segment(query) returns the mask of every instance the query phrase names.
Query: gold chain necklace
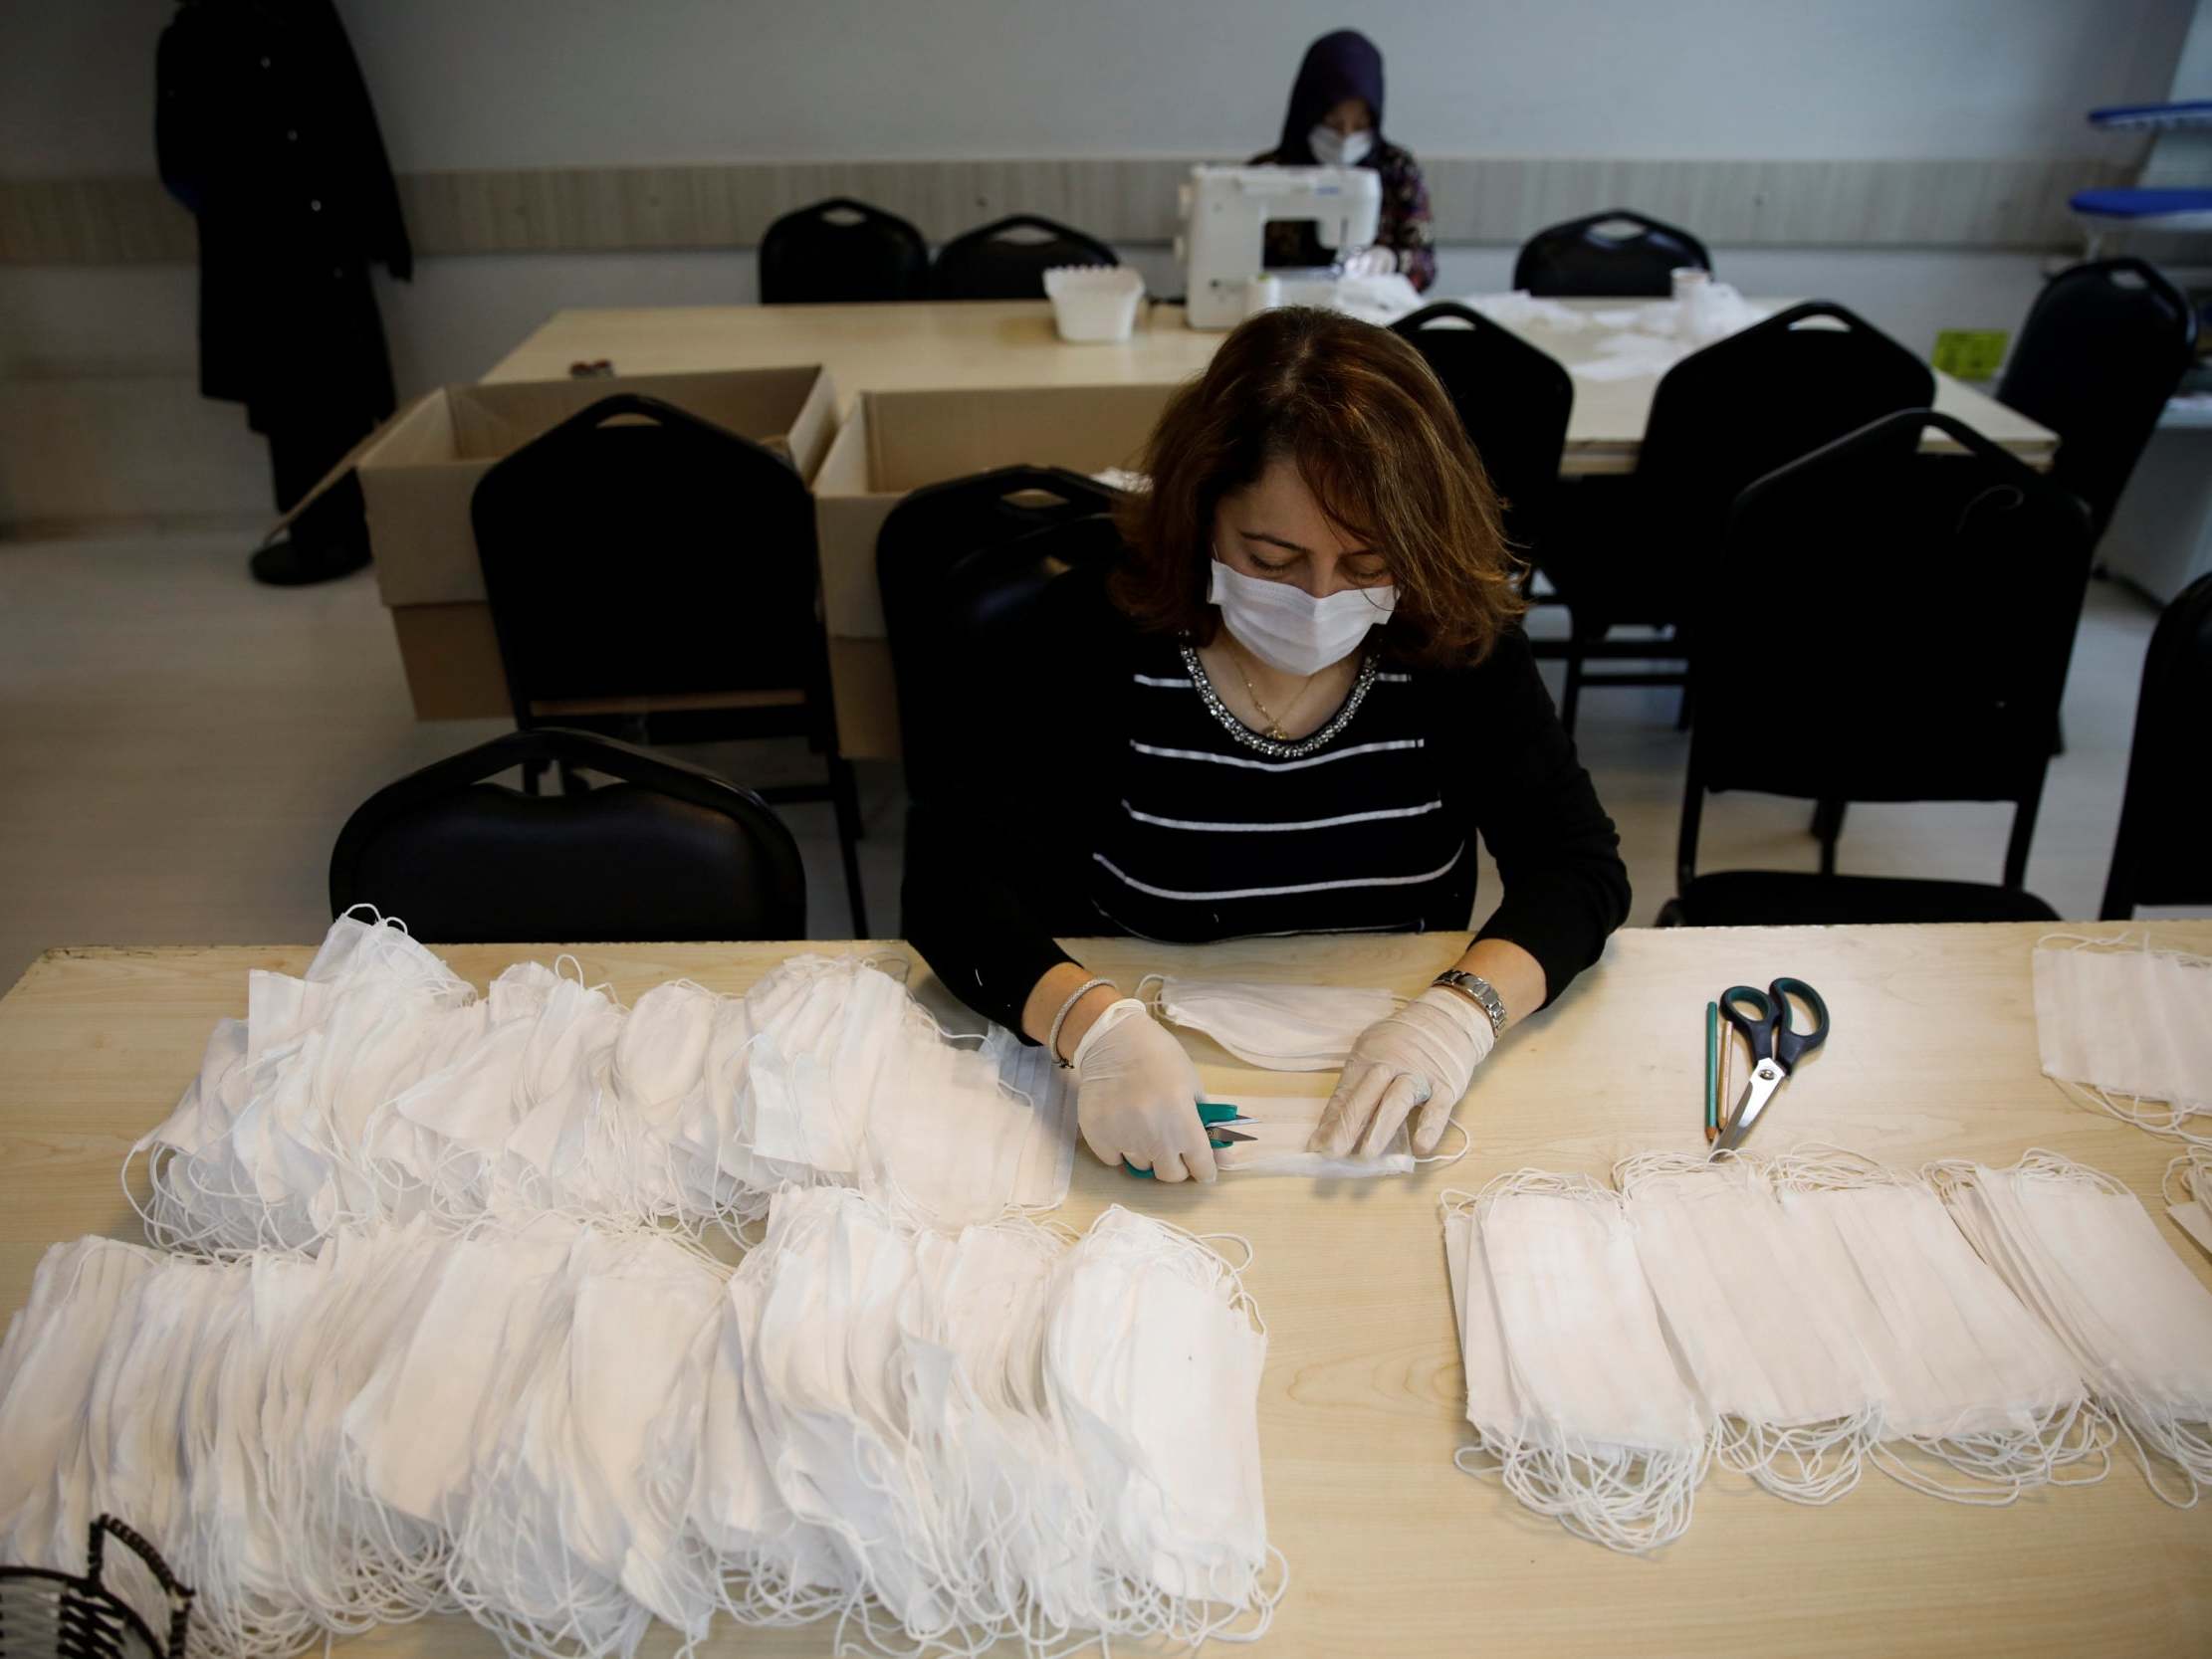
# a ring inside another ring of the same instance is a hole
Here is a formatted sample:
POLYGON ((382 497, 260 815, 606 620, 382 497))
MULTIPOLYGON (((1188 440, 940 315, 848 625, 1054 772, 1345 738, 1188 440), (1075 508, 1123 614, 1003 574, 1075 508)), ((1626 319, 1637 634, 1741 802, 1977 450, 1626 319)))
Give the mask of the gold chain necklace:
POLYGON ((1235 668, 1252 704, 1269 724, 1263 734, 1276 741, 1286 741, 1291 738, 1285 723, 1293 717, 1319 677, 1318 673, 1307 677, 1293 702, 1288 706, 1284 717, 1278 719, 1259 698, 1241 660, 1241 647, 1231 638, 1226 641, 1231 665, 1235 668))

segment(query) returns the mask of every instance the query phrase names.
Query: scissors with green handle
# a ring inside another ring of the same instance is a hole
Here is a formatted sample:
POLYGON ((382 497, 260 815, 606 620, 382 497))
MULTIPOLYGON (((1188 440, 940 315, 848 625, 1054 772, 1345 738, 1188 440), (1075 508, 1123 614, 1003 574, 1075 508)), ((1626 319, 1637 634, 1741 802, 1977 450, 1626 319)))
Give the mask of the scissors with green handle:
MULTIPOLYGON (((1208 1128, 1210 1144, 1217 1148, 1236 1142, 1252 1141, 1253 1137, 1222 1126, 1253 1121, 1243 1117, 1237 1107, 1223 1103, 1201 1102, 1197 1103, 1198 1116, 1208 1128)), ((1136 1166, 1125 1158, 1123 1162, 1125 1173, 1140 1178, 1155 1179, 1154 1170, 1136 1166)))
POLYGON ((1780 977, 1764 993, 1752 986, 1731 986, 1720 996, 1719 1007, 1729 1023, 1747 1039, 1753 1064, 1745 1090, 1710 1155, 1715 1158, 1738 1149, 1783 1083, 1793 1074, 1800 1060, 1825 1042, 1832 1024, 1824 1000, 1810 984, 1796 978, 1780 977), (1817 1024, 1812 1030, 1793 1030, 1790 996, 1794 994, 1805 1002, 1817 1024), (1744 1008, 1757 1010, 1754 1018, 1744 1008))

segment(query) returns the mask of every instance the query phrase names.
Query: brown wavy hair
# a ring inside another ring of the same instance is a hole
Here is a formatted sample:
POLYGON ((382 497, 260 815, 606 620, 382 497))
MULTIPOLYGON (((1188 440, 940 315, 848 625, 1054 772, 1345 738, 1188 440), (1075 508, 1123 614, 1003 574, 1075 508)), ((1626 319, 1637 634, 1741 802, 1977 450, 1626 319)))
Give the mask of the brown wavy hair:
POLYGON ((1253 484, 1275 460, 1290 460, 1330 521, 1385 560, 1399 603, 1384 631, 1392 656, 1421 666, 1459 667, 1480 662, 1523 611, 1518 561, 1503 535, 1500 502, 1446 394, 1420 353, 1399 335, 1340 313, 1311 308, 1277 308, 1258 313, 1230 332, 1203 375, 1177 391, 1150 437, 1144 460, 1152 488, 1128 498, 1119 520, 1130 553, 1112 582, 1115 601, 1143 628, 1211 641, 1219 619, 1207 597, 1215 513, 1222 497, 1253 484))

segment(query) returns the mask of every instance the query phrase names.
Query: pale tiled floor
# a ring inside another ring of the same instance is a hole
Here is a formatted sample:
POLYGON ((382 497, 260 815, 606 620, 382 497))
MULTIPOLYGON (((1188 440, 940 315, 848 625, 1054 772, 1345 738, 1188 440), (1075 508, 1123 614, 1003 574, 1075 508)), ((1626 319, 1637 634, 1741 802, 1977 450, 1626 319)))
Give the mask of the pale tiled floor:
MULTIPOLYGON (((53 944, 284 941, 316 937, 328 922, 325 873, 332 841, 352 806, 391 777, 504 729, 500 723, 417 724, 412 718, 388 626, 369 576, 288 593, 248 582, 241 540, 203 536, 0 543, 0 987, 53 944)), ((2124 589, 2094 583, 2067 697, 2068 752, 2053 763, 2028 885, 2067 916, 2095 916, 2108 860, 2151 608, 2124 589)), ((1669 892, 1686 738, 1673 730, 1673 693, 1618 690, 1586 697, 1580 736, 1603 798, 1621 823, 1637 893, 1633 921, 1648 925, 1669 892)), ((1844 870, 1995 880, 2010 816, 2003 806, 1854 806, 1841 857, 1844 870)), ((1804 804, 1730 794, 1708 805, 1701 866, 1814 867, 1804 804)), ((895 933, 902 790, 895 766, 861 767, 869 834, 862 853, 875 933, 895 933)), ((827 806, 785 808, 806 853, 812 932, 836 937, 849 930, 827 806)), ((687 751, 745 782, 807 776, 811 765, 794 742, 687 751)))

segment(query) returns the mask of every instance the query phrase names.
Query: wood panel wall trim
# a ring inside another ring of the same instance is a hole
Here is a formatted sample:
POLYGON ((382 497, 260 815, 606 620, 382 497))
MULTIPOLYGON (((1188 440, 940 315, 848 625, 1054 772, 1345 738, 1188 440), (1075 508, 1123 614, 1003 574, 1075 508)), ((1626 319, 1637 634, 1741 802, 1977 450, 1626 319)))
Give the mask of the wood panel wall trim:
MULTIPOLYGON (((935 242, 1012 211, 1044 213, 1117 243, 1164 244, 1176 234, 1176 188, 1191 162, 1174 158, 802 162, 444 171, 403 175, 399 184, 418 253, 433 255, 751 248, 778 213, 831 195, 853 195, 909 217, 935 242)), ((1673 160, 1539 157, 1432 157, 1427 163, 1440 244, 1513 246, 1546 223, 1624 205, 1690 227, 1711 245, 2046 249, 2077 247, 2081 234, 2064 205, 2075 190, 2128 182, 2131 167, 2098 159, 1673 160)), ((132 265, 189 262, 195 255, 195 226, 151 178, 0 178, 0 265, 132 265)))

